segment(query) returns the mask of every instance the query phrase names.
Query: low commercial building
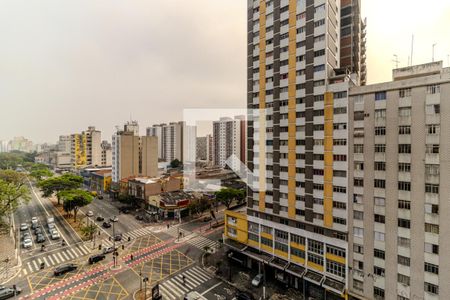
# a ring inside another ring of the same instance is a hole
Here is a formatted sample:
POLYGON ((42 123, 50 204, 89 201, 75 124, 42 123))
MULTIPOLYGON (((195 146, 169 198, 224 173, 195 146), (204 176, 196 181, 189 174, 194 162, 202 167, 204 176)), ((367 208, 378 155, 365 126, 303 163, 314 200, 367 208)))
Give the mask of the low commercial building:
POLYGON ((100 170, 91 174, 90 183, 90 187, 91 191, 94 191, 98 193, 96 194, 105 194, 110 192, 112 173, 111 169, 103 169, 105 170, 100 170))

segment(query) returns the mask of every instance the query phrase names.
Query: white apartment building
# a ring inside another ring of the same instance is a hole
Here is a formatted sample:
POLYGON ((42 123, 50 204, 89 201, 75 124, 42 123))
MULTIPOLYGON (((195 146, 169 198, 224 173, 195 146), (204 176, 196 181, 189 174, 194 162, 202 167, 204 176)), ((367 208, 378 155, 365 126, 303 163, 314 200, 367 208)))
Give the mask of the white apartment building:
POLYGON ((213 165, 225 167, 227 159, 234 154, 241 162, 245 164, 245 150, 246 152, 245 142, 246 138, 245 133, 245 127, 246 125, 244 116, 237 116, 234 118, 224 117, 217 121, 213 121, 213 165))

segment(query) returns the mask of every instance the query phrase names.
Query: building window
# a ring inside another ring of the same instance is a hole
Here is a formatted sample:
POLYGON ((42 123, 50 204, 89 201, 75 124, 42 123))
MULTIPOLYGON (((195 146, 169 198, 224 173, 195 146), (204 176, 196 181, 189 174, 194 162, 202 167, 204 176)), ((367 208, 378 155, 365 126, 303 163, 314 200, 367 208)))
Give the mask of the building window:
POLYGON ((385 251, 377 249, 374 249, 374 257, 384 260, 385 258, 385 251))
POLYGON ((268 238, 261 237, 261 244, 271 247, 273 247, 273 241, 270 239, 266 239, 268 238))
POLYGON ((353 232, 354 236, 362 238, 363 237, 364 229, 359 227, 353 227, 353 232))
POLYGON ((385 171, 386 169, 386 163, 384 162, 380 162, 376 161, 374 167, 376 171, 385 171))
POLYGON ((411 126, 399 126, 399 135, 410 135, 411 133, 411 126))
POLYGON ((365 116, 364 112, 362 111, 358 111, 354 112, 354 120, 357 121, 363 121, 365 116))
POLYGON ((353 252, 355 253, 364 254, 364 249, 363 245, 357 244, 354 243, 353 246, 353 252))
POLYGON ((380 276, 384 277, 385 275, 385 269, 381 267, 375 266, 374 267, 374 275, 380 276))
POLYGON ((433 125, 429 125, 425 126, 427 127, 427 133, 430 135, 439 135, 440 133, 440 125, 436 124, 431 124, 433 125))
POLYGON ((234 237, 238 236, 237 235, 237 230, 235 228, 229 227, 228 228, 228 235, 234 237))
POLYGON ((354 279, 353 280, 353 287, 354 289, 359 291, 362 292, 363 290, 364 285, 363 281, 358 280, 354 279))
POLYGON ((375 144, 375 150, 374 148, 375 153, 385 153, 386 149, 386 145, 384 144, 375 144))
POLYGON ((409 229, 410 227, 410 220, 406 219, 403 219, 399 218, 398 221, 398 227, 406 228, 409 229))
POLYGON ((374 187, 376 188, 380 188, 384 189, 386 185, 385 184, 385 180, 383 179, 374 179, 374 187))
POLYGON ((409 107, 402 107, 400 108, 399 109, 399 117, 410 117, 411 115, 411 108, 409 107))
POLYGON ((399 181, 398 184, 398 189, 400 190, 407 191, 411 191, 411 184, 412 183, 408 182, 399 181))
POLYGON ((310 253, 308 253, 308 261, 319 265, 323 266, 323 261, 324 263, 323 257, 321 257, 321 256, 310 253))
POLYGON ((439 225, 429 223, 425 223, 425 232, 437 234, 439 234, 439 225))
POLYGON ((386 135, 386 128, 384 127, 375 127, 375 135, 378 136, 382 136, 386 135))
POLYGON ((320 242, 313 240, 309 239, 311 240, 308 240, 308 251, 311 251, 318 254, 323 254, 324 246, 322 242, 320 242))
POLYGON ((409 163, 400 163, 399 162, 398 167, 399 172, 405 172, 409 173, 411 170, 411 164, 409 163))
POLYGON ((382 119, 386 118, 386 110, 384 109, 376 109, 374 115, 376 119, 382 119))
POLYGON ((399 143, 398 148, 399 153, 404 154, 410 154, 411 152, 411 145, 409 144, 400 144, 399 143))
POLYGON ((384 300, 385 298, 385 293, 384 289, 378 288, 379 287, 374 287, 374 299, 377 300, 384 300))
POLYGON ((259 242, 259 236, 255 234, 251 233, 249 233, 248 236, 249 240, 256 241, 254 242, 259 242))
POLYGON ((374 214, 374 220, 375 222, 384 224, 385 222, 385 216, 383 215, 378 214, 374 214))
POLYGON ((381 91, 383 92, 379 92, 375 93, 375 101, 384 100, 386 100, 386 91, 381 91))
POLYGON ((399 97, 401 98, 410 97, 411 95, 411 88, 406 88, 408 89, 403 89, 399 90, 399 97))
POLYGON ((314 22, 314 27, 318 27, 324 25, 325 23, 325 19, 322 19, 314 22))
POLYGON ((338 276, 344 278, 345 276, 345 272, 346 268, 344 264, 339 263, 329 260, 327 260, 326 267, 326 271, 330 273, 338 276))
POLYGON ((364 216, 364 213, 361 211, 354 210, 353 213, 353 218, 357 220, 363 220, 364 216))
POLYGON ((429 104, 431 105, 426 105, 425 110, 427 115, 435 115, 440 114, 440 104, 429 104))
POLYGON ((374 205, 379 206, 383 206, 384 208, 385 204, 385 198, 379 197, 374 197, 374 205))
POLYGON ((304 259, 305 257, 305 252, 302 250, 292 247, 290 247, 290 251, 291 255, 293 255, 304 259))
POLYGON ((425 206, 425 213, 434 214, 439 214, 439 205, 435 204, 426 203, 425 206))
POLYGON ((439 185, 437 184, 432 184, 426 183, 425 186, 425 191, 426 193, 439 194, 439 185))
POLYGON ((409 286, 410 286, 410 277, 402 274, 398 273, 398 282, 404 285, 409 286))
POLYGON ((427 88, 427 94, 435 94, 440 93, 440 85, 438 84, 434 85, 428 85, 427 88))
POLYGON ((398 260, 397 258, 398 264, 400 264, 406 266, 410 266, 410 258, 408 257, 403 256, 399 255, 398 256, 398 260))
POLYGON ((411 201, 403 200, 399 199, 398 202, 398 208, 401 209, 405 209, 410 210, 411 205, 410 202, 411 201))
POLYGON ((305 239, 304 237, 293 234, 291 234, 291 242, 293 242, 301 245, 305 245, 305 239))
POLYGON ((355 144, 354 147, 354 153, 364 153, 364 145, 362 144, 355 144))
POLYGON ((432 294, 439 295, 439 287, 436 285, 426 282, 424 284, 424 288, 425 292, 431 293, 432 294))
POLYGON ((437 265, 425 262, 424 265, 424 271, 427 272, 432 273, 438 275, 439 273, 439 266, 437 265))
POLYGON ((374 231, 374 236, 375 240, 380 241, 384 241, 385 239, 385 234, 381 232, 377 231, 374 231))
POLYGON ((430 243, 425 243, 424 246, 424 251, 427 253, 435 254, 439 254, 439 245, 434 244, 430 243))
POLYGON ((288 246, 285 244, 279 242, 275 242, 275 249, 280 250, 278 251, 286 252, 287 254, 288 250, 288 246))
POLYGON ((364 185, 364 181, 363 178, 354 178, 354 186, 361 187, 365 186, 364 185))
POLYGON ((405 237, 402 237, 398 236, 397 239, 398 246, 404 247, 406 248, 410 248, 410 239, 405 237))
POLYGON ((425 149, 427 154, 439 154, 439 144, 426 144, 426 149, 425 149))

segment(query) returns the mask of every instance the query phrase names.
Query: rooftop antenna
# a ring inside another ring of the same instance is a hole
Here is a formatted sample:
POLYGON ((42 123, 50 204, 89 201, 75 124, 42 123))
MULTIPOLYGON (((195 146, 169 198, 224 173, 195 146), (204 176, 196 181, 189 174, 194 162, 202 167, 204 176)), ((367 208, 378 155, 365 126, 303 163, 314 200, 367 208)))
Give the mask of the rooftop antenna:
POLYGON ((398 59, 398 55, 397 54, 393 54, 394 58, 392 61, 393 62, 396 64, 396 69, 398 69, 398 65, 400 61, 398 59))
POLYGON ((434 57, 435 47, 437 44, 438 43, 434 43, 432 46, 432 62, 434 62, 434 57))
POLYGON ((414 65, 413 64, 413 58, 414 42, 414 35, 412 35, 411 46, 410 62, 410 66, 414 65))

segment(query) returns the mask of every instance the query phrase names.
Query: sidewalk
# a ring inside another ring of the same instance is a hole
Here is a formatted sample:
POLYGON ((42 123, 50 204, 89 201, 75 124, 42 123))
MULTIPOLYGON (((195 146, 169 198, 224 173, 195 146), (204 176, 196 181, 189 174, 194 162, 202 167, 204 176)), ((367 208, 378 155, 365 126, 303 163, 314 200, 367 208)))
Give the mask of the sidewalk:
MULTIPOLYGON (((15 248, 15 244, 14 237, 8 233, 1 233, 0 236, 0 283, 5 283, 9 281, 18 271, 19 267, 19 263, 17 253, 15 248)), ((20 242, 18 242, 18 247, 20 247, 20 242)))

